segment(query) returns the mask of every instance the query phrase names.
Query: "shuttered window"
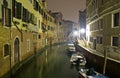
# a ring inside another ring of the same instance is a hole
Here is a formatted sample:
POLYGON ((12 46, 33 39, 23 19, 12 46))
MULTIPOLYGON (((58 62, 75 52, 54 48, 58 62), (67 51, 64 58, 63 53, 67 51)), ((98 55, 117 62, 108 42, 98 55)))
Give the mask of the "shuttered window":
POLYGON ((2 25, 4 26, 11 27, 11 9, 8 9, 6 6, 5 8, 3 4, 2 7, 2 25))
POLYGON ((33 5, 35 10, 38 11, 39 9, 39 5, 37 1, 35 0, 34 0, 34 4, 33 5))
POLYGON ((32 16, 29 11, 25 8, 23 6, 23 10, 22 13, 23 11, 22 16, 22 21, 27 22, 28 23, 32 21, 32 16))
POLYGON ((15 17, 15 0, 12 0, 12 16, 15 17))
POLYGON ((23 10, 22 13, 23 11, 22 16, 22 21, 24 21, 25 23, 26 19, 26 10, 23 6, 23 10))
POLYGON ((21 19, 21 16, 22 4, 14 0, 12 0, 12 13, 13 17, 15 17, 19 19, 21 19))
POLYGON ((16 18, 21 19, 21 10, 22 4, 17 2, 16 5, 16 9, 17 13, 16 14, 16 18))

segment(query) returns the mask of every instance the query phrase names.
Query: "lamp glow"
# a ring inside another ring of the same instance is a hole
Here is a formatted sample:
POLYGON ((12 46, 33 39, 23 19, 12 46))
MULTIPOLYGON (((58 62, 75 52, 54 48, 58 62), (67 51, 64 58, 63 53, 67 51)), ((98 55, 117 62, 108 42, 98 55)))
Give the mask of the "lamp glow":
POLYGON ((75 30, 73 34, 76 36, 78 35, 78 32, 76 31, 75 30))
POLYGON ((80 33, 83 33, 81 34, 85 33, 85 29, 82 28, 80 31, 80 33))

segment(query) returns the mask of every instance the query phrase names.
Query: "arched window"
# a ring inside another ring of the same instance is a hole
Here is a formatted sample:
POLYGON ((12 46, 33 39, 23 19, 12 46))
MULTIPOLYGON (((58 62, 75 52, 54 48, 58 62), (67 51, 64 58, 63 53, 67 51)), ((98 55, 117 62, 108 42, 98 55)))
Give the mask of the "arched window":
POLYGON ((20 47, 19 39, 17 37, 14 42, 14 61, 15 63, 19 62, 19 48, 20 50, 19 45, 20 47))
POLYGON ((9 50, 10 52, 9 47, 9 46, 10 45, 6 44, 4 46, 4 56, 10 55, 9 54, 9 50))

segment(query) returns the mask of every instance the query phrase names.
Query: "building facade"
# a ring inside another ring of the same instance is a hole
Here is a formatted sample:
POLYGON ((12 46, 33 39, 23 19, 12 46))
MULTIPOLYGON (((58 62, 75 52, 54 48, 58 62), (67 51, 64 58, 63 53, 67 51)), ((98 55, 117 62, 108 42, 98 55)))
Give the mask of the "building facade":
POLYGON ((95 50, 96 50, 102 53, 104 52, 107 47, 108 51, 107 49, 108 53, 108 56, 117 60, 120 60, 119 54, 120 55, 119 51, 120 51, 119 49, 120 45, 120 30, 119 32, 120 26, 120 1, 118 0, 87 0, 86 4, 87 6, 87 11, 86 9, 87 14, 86 19, 87 17, 86 23, 87 21, 87 32, 91 33, 88 35, 87 36, 88 41, 88 45, 95 50))
POLYGON ((82 11, 79 11, 79 21, 80 29, 78 30, 82 31, 80 33, 80 39, 85 38, 86 38, 86 32, 85 34, 86 26, 86 10, 82 11))
POLYGON ((79 31, 79 25, 76 23, 72 21, 68 20, 64 20, 63 22, 64 32, 64 36, 67 42, 68 41, 75 41, 78 37, 79 39, 79 34, 80 36, 79 31))
POLYGON ((51 15, 55 18, 55 22, 57 26, 55 27, 56 33, 55 31, 56 35, 57 40, 58 38, 59 43, 64 42, 64 33, 63 28, 64 30, 63 21, 63 16, 61 12, 52 12, 51 15))
POLYGON ((30 57, 39 50, 47 45, 50 45, 56 43, 54 42, 55 34, 55 27, 58 25, 54 22, 55 20, 51 14, 50 15, 46 8, 46 1, 38 0, 0 0, 0 38, 0 77, 2 76, 9 71, 17 66, 21 65, 21 62, 25 60, 30 57))

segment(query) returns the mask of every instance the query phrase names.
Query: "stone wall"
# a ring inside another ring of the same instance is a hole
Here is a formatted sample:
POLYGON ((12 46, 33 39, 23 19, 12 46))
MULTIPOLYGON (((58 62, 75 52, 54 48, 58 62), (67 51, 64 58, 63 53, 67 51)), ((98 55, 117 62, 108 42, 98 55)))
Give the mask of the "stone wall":
MULTIPOLYGON (((94 67, 96 71, 100 72, 101 74, 103 71, 104 61, 104 57, 102 56, 96 55, 92 53, 88 50, 84 49, 84 48, 77 45, 76 47, 78 51, 83 53, 85 56, 87 61, 87 65, 91 67, 94 67)), ((109 59, 107 60, 106 71, 106 75, 110 77, 111 78, 120 78, 120 63, 117 62, 109 59)))

